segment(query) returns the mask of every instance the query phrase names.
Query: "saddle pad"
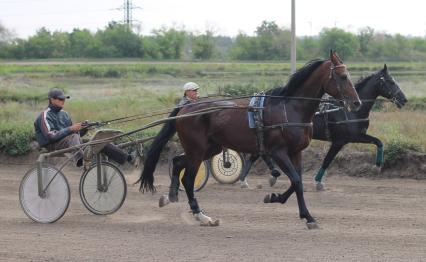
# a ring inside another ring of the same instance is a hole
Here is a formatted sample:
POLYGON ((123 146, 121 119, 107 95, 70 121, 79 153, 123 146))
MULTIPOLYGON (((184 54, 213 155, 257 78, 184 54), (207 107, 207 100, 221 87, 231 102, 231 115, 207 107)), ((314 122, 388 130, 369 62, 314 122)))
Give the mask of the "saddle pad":
MULTIPOLYGON (((249 109, 248 112, 248 118, 249 128, 257 128, 255 118, 255 113, 258 114, 259 114, 259 119, 263 119, 263 109, 257 109, 254 111, 249 109)), ((264 104, 265 96, 259 95, 261 96, 257 95, 251 98, 249 104, 249 108, 251 107, 259 108, 261 107, 263 108, 264 104)))

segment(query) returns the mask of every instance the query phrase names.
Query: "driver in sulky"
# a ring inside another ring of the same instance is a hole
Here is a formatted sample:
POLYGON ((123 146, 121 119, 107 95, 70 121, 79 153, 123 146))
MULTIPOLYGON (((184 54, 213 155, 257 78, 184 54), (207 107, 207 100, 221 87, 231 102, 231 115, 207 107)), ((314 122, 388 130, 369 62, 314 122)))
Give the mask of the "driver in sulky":
MULTIPOLYGON (((63 110, 66 100, 71 98, 63 93, 62 89, 53 88, 48 91, 48 99, 49 103, 45 110, 38 115, 34 123, 36 139, 40 147, 46 148, 49 152, 52 151, 63 149, 82 144, 81 137, 85 135, 88 129, 84 122, 73 123, 68 113, 63 110)), ((108 143, 101 152, 119 164, 123 164, 127 161, 133 163, 135 157, 126 153, 115 145, 111 143, 108 143)), ((80 149, 75 155, 73 159, 77 167, 83 166, 83 153, 80 149)))

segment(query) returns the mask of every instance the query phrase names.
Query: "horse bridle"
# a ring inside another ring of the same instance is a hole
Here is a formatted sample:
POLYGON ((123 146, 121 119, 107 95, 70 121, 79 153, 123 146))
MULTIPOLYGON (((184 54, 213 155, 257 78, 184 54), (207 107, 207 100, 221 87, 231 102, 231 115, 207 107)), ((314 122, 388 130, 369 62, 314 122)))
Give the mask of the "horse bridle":
MULTIPOLYGON (((330 68, 330 72, 329 79, 334 79, 332 80, 336 81, 337 87, 338 92, 341 97, 341 100, 345 102, 343 103, 346 104, 345 99, 347 99, 347 98, 342 92, 342 84, 343 80, 339 78, 336 74, 335 70, 338 68, 346 68, 346 65, 344 64, 334 65, 333 62, 330 68)), ((347 77, 345 81, 349 80, 348 79, 348 74, 347 77)))
POLYGON ((337 81, 335 77, 335 73, 336 75, 335 70, 337 68, 346 68, 346 65, 344 64, 334 65, 332 62, 332 66, 330 68, 330 72, 329 79, 333 79, 337 81))
POLYGON ((385 76, 382 76, 379 78, 380 82, 380 88, 382 89, 383 93, 387 94, 389 96, 387 97, 392 103, 396 104, 397 102, 397 98, 396 96, 401 92, 402 92, 400 88, 398 88, 393 92, 385 92, 387 91, 383 88, 386 87, 386 81, 385 76))

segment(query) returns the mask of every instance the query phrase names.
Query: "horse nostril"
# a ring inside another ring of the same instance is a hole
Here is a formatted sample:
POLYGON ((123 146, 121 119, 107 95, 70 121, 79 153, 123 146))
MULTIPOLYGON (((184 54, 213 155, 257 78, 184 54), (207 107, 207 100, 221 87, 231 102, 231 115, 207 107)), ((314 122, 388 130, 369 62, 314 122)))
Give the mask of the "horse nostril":
POLYGON ((360 107, 361 106, 361 102, 359 101, 355 101, 354 104, 356 107, 360 107))

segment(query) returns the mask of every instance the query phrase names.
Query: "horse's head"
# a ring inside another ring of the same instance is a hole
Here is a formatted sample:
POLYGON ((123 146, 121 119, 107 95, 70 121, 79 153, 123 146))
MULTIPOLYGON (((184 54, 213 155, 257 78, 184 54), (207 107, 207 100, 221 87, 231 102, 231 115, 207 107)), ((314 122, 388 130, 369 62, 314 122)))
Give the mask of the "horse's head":
POLYGON ((409 100, 407 100, 405 95, 402 91, 399 86, 390 74, 386 64, 385 64, 383 69, 379 71, 379 87, 378 91, 380 95, 390 100, 399 108, 400 108, 405 105, 405 103, 409 100))
POLYGON ((348 111, 357 111, 361 106, 361 102, 351 80, 350 75, 342 61, 339 57, 336 52, 330 50, 330 69, 329 80, 325 86, 324 91, 335 98, 341 100, 348 111))

